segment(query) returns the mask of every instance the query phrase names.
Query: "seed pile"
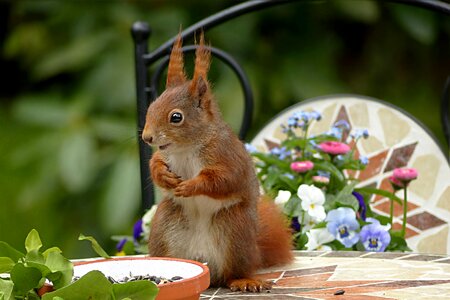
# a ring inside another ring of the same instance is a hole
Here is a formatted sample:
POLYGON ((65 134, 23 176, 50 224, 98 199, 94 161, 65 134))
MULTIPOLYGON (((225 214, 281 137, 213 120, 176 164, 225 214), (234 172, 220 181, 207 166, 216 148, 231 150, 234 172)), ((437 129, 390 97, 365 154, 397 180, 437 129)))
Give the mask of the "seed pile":
MULTIPOLYGON (((158 285, 160 284, 164 284, 181 280, 184 278, 180 276, 175 276, 171 278, 166 278, 158 276, 150 275, 132 275, 130 272, 130 275, 125 277, 121 279, 116 279, 110 276, 107 276, 107 279, 112 283, 123 283, 141 280, 146 280, 151 281, 158 285)), ((80 277, 76 276, 74 276, 72 281, 74 282, 80 279, 80 277)))

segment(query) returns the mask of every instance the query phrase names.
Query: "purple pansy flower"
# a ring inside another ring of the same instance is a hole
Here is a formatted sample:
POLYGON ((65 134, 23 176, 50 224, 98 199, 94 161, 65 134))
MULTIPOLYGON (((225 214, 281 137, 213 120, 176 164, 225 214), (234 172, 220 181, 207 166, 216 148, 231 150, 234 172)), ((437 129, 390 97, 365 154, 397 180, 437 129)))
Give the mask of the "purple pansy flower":
POLYGON ((363 197, 360 193, 353 191, 352 194, 358 201, 359 205, 359 213, 362 220, 366 220, 366 212, 367 208, 363 197))
POLYGON ((367 218, 367 222, 371 223, 363 226, 360 232, 360 238, 362 243, 367 251, 384 252, 386 248, 389 244, 391 240, 391 237, 388 231, 390 229, 390 225, 382 226, 378 220, 371 218, 367 218))
POLYGON ((355 231, 359 229, 359 224, 356 219, 356 215, 354 210, 350 208, 346 207, 339 207, 339 208, 329 211, 326 218, 328 231, 335 236, 337 240, 341 242, 345 247, 350 248, 359 241, 359 234, 355 231))
POLYGON ((294 232, 300 232, 301 228, 301 224, 300 224, 297 216, 296 216, 292 218, 291 223, 291 228, 292 228, 294 232))
POLYGON ((118 242, 116 246, 116 250, 119 252, 121 252, 122 251, 125 244, 127 242, 127 238, 124 238, 118 242))
POLYGON ((142 237, 143 232, 142 223, 143 222, 142 219, 140 219, 134 224, 133 229, 133 237, 136 242, 138 242, 142 237))

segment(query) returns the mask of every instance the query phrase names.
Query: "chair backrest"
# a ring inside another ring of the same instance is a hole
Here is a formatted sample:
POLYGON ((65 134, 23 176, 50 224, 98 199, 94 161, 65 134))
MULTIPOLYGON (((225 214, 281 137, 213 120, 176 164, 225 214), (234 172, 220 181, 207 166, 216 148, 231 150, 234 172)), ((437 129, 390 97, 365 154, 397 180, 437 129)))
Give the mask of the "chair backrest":
MULTIPOLYGON (((145 122, 146 109, 151 101, 155 100, 158 94, 157 89, 159 80, 168 61, 168 57, 176 36, 170 39, 152 51, 148 51, 148 41, 151 31, 149 25, 143 22, 136 22, 132 28, 132 34, 135 44, 135 55, 137 98, 138 124, 138 132, 142 132, 145 122), (153 74, 149 74, 150 67, 155 65, 158 61, 159 65, 153 74)), ((266 8, 298 1, 292 0, 251 0, 236 5, 212 15, 196 23, 182 31, 181 35, 184 40, 188 40, 201 30, 206 31, 236 17, 266 8)), ((251 122, 253 97, 252 90, 244 71, 230 55, 216 48, 212 48, 213 55, 219 58, 231 67, 238 77, 244 92, 245 105, 244 114, 239 137, 244 138, 251 122)), ((148 166, 148 162, 151 157, 151 149, 139 138, 140 163, 142 196, 142 209, 148 209, 154 202, 154 191, 148 166)), ((427 0, 385 0, 385 2, 395 2, 420 7, 444 14, 450 15, 450 5, 440 0, 431 1, 427 0)), ((442 126, 448 143, 450 140, 450 131, 448 89, 450 80, 447 80, 447 88, 441 103, 442 126)), ((185 46, 182 51, 193 51, 195 46, 185 46)), ((313 3, 317 1, 309 1, 313 3)))
MULTIPOLYGON (((369 163, 365 170, 356 172, 353 176, 360 180, 360 186, 368 186, 392 191, 388 178, 392 174, 393 168, 410 167, 416 168, 419 173, 418 179, 412 182, 408 190, 409 196, 406 240, 413 251, 424 253, 450 253, 450 242, 448 226, 450 219, 450 166, 446 156, 432 133, 418 120, 399 108, 385 102, 371 98, 354 95, 336 95, 321 97, 304 101, 286 109, 278 115, 257 134, 251 143, 259 150, 265 152, 279 143, 285 136, 280 125, 286 124, 288 119, 296 111, 310 111, 315 110, 321 113, 323 119, 312 124, 309 134, 318 134, 326 132, 338 121, 345 120, 353 129, 369 129, 369 139, 361 139, 356 146, 358 155, 369 157, 369 163)), ((382 215, 389 216, 390 203, 387 198, 379 197, 373 197, 371 201, 373 210, 382 215)), ((395 217, 393 227, 400 229, 401 225, 402 210, 400 205, 395 205, 395 217)))

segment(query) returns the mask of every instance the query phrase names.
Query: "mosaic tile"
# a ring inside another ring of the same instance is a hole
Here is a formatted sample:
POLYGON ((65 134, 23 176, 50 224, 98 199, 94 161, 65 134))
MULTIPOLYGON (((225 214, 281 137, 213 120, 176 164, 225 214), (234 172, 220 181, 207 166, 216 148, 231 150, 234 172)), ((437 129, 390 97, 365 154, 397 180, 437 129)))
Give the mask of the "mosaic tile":
POLYGON ((434 261, 434 260, 442 258, 442 256, 438 255, 432 255, 416 254, 418 255, 413 255, 407 256, 403 258, 399 258, 399 259, 404 260, 425 261, 434 261))
MULTIPOLYGON (((420 234, 420 232, 413 229, 407 226, 406 227, 405 237, 407 238, 410 238, 420 234)), ((400 231, 402 228, 402 224, 398 222, 394 221, 394 224, 392 225, 392 229, 400 231)))
POLYGON ((396 145, 400 142, 405 139, 409 132, 410 132, 411 128, 410 124, 404 119, 399 117, 399 113, 395 112, 392 108, 384 107, 378 110, 378 114, 384 135, 386 146, 391 147, 396 145))
POLYGON ((322 256, 325 257, 358 257, 362 254, 360 252, 350 251, 332 251, 322 256))
POLYGON ((302 257, 303 256, 310 257, 323 255, 326 252, 322 251, 294 251, 294 256, 298 256, 302 257))
POLYGON ((331 128, 333 120, 334 115, 337 107, 337 103, 332 103, 331 105, 327 105, 326 107, 321 110, 322 118, 320 122, 316 122, 312 123, 311 130, 311 134, 320 134, 327 131, 331 128))
POLYGON ((372 252, 367 256, 363 256, 365 257, 373 259, 399 259, 402 257, 404 257, 409 254, 402 253, 398 252, 372 252))
MULTIPOLYGON (((390 202, 391 201, 388 200, 384 201, 380 201, 379 204, 374 205, 373 208, 374 208, 389 215, 390 215, 390 202)), ((394 217, 398 217, 403 215, 403 205, 399 204, 396 202, 394 202, 394 217)), ((407 205, 407 210, 408 212, 420 207, 410 202, 408 202, 407 205)))
MULTIPOLYGON (((393 192, 393 189, 388 177, 384 177, 386 178, 383 178, 378 188, 389 192, 393 192)), ((375 195, 374 200, 374 202, 376 202, 380 200, 385 199, 385 197, 379 195, 375 195)))
POLYGON ((349 129, 347 130, 343 130, 342 135, 342 141, 346 141, 349 135, 349 133, 352 129, 352 125, 348 116, 346 109, 344 105, 343 104, 340 108, 337 116, 334 123, 335 123, 342 120, 347 122, 349 125, 349 129))
POLYGON ((448 211, 450 211, 450 185, 449 185, 440 196, 439 199, 437 203, 437 207, 439 207, 448 211))
POLYGON ((331 265, 333 266, 328 266, 316 268, 311 268, 301 269, 286 271, 283 276, 283 278, 294 277, 307 275, 314 274, 327 273, 331 273, 335 271, 336 267, 336 265, 331 265))
POLYGON ((365 169, 361 171, 359 176, 359 180, 363 181, 368 179, 374 176, 379 174, 385 162, 388 153, 388 149, 376 155, 369 157, 369 162, 365 169))
POLYGON ((368 128, 369 126, 369 117, 368 108, 366 103, 360 102, 362 103, 357 103, 349 106, 348 109, 350 116, 353 125, 362 128, 368 128))
POLYGON ((375 153, 385 149, 384 145, 381 140, 374 136, 370 136, 366 139, 362 139, 359 143, 365 153, 375 153))
POLYGON ((417 180, 411 182, 409 189, 412 193, 413 192, 421 197, 426 200, 433 194, 436 183, 437 177, 440 169, 443 165, 441 160, 440 160, 434 155, 431 154, 427 155, 423 155, 416 158, 412 165, 412 166, 418 170, 419 176, 417 180))
POLYGON ((433 253, 446 254, 448 251, 447 247, 448 233, 448 226, 444 226, 443 228, 434 234, 427 236, 426 236, 420 240, 417 246, 418 251, 425 253, 433 253))
POLYGON ((408 216, 408 223, 417 228, 421 230, 424 230, 439 226, 445 224, 446 222, 431 214, 427 212, 421 212, 423 213, 419 213, 412 216, 408 216))
POLYGON ((393 150, 388 161, 384 170, 384 172, 388 172, 394 170, 395 168, 399 168, 407 166, 410 159, 417 145, 417 142, 410 144, 393 150))
POLYGON ((264 141, 268 150, 270 151, 272 149, 280 146, 280 144, 266 139, 264 139, 264 141))

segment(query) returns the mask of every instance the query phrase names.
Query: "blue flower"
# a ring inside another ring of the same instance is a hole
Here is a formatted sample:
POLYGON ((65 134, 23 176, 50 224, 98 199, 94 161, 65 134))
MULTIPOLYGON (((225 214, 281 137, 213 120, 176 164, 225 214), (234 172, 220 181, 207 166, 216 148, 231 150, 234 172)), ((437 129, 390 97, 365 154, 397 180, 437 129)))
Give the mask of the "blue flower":
POLYGON ((257 151, 256 147, 251 144, 247 143, 245 143, 245 147, 247 151, 247 152, 252 153, 258 152, 257 151))
POLYGON ((321 120, 322 116, 321 115, 318 111, 313 111, 310 113, 311 117, 312 118, 318 121, 321 120))
POLYGON ((318 170, 317 173, 318 176, 322 176, 325 177, 330 178, 330 174, 331 175, 329 172, 318 170))
POLYGON ((346 120, 340 119, 342 120, 338 120, 334 125, 334 127, 336 127, 341 128, 346 130, 350 130, 350 125, 346 120))
POLYGON ((361 241, 367 251, 384 252, 386 248, 389 244, 391 240, 391 237, 388 231, 390 229, 390 225, 385 226, 381 225, 379 221, 375 219, 371 218, 367 218, 366 222, 367 221, 372 223, 366 225, 361 228, 360 235, 361 241))
POLYGON ((362 164, 364 165, 368 165, 369 161, 368 157, 366 156, 361 156, 359 159, 362 164))
POLYGON ((352 138, 354 139, 358 139, 362 137, 366 139, 367 137, 368 139, 369 135, 368 129, 356 129, 351 135, 352 138))
POLYGON ((140 219, 134 224, 133 229, 133 237, 136 242, 138 242, 142 237, 143 232, 142 223, 143 223, 142 219, 140 219))
POLYGON ((355 231, 359 229, 359 224, 356 219, 356 215, 352 208, 345 207, 339 207, 339 208, 329 211, 326 218, 328 231, 335 236, 337 240, 341 242, 347 249, 351 247, 359 241, 359 234, 355 231))
POLYGON ((274 147, 276 148, 272 148, 270 151, 271 154, 278 156, 278 158, 282 160, 286 158, 286 157, 291 155, 291 152, 286 149, 286 147, 281 147, 283 148, 274 147))
POLYGON ((342 129, 337 127, 332 127, 330 130, 325 133, 325 134, 340 140, 342 137, 342 129))

